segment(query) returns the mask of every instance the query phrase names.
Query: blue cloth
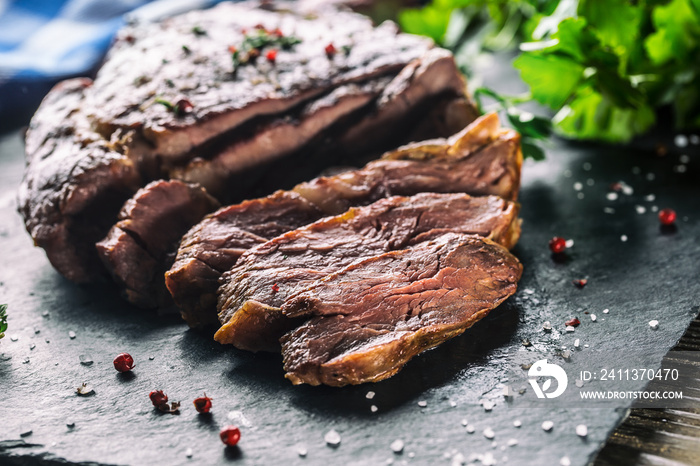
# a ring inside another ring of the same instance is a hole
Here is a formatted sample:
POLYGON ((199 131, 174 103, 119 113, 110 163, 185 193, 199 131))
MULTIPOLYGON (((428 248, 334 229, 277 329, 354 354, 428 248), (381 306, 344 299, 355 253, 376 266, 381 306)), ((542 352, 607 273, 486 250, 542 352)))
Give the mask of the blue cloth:
POLYGON ((117 30, 132 17, 140 21, 152 21, 191 9, 211 6, 221 0, 0 0, 0 126, 15 117, 20 120, 33 110, 45 93, 58 81, 69 77, 87 75, 96 68, 109 46, 117 30))

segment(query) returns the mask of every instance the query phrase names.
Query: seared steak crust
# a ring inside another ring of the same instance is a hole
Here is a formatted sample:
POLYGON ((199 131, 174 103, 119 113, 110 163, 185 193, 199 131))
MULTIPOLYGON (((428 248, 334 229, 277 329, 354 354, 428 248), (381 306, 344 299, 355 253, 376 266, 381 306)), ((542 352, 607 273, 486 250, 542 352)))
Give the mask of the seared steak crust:
POLYGON ((103 271, 93 245, 106 234, 124 201, 138 189, 142 181, 136 166, 128 157, 119 152, 120 141, 107 141, 91 130, 78 111, 84 102, 84 92, 92 86, 90 79, 73 79, 57 84, 46 97, 31 123, 26 136, 27 164, 18 197, 19 210, 36 245, 45 249, 49 261, 62 275, 75 282, 89 282, 103 275, 103 271))
POLYGON ((89 110, 92 119, 103 134, 110 134, 118 128, 138 128, 144 137, 155 146, 154 152, 164 157, 178 157, 212 138, 260 115, 278 115, 341 84, 366 80, 380 75, 395 75, 410 61, 420 57, 434 45, 429 39, 398 33, 395 24, 387 22, 375 28, 365 16, 332 8, 310 14, 293 3, 269 2, 262 9, 259 1, 238 3, 223 3, 209 10, 195 11, 166 20, 154 32, 152 24, 124 29, 96 78, 89 110), (279 47, 275 61, 270 63, 262 57, 253 63, 239 66, 234 70, 229 45, 241 50, 245 37, 258 35, 258 25, 269 31, 280 30, 284 36, 298 38, 301 42, 286 49, 279 47), (194 105, 193 112, 185 117, 178 117, 161 105, 154 104, 156 96, 174 102, 185 96, 194 105), (331 43, 339 52, 329 58, 324 50, 331 43), (142 59, 146 51, 154 58, 147 60, 142 59))
POLYGON ((286 319, 280 310, 286 302, 315 282, 359 260, 429 240, 434 236, 449 232, 480 235, 508 245, 513 245, 519 236, 518 205, 494 196, 472 198, 463 194, 445 194, 425 193, 409 197, 396 196, 378 201, 366 207, 352 208, 342 215, 326 218, 307 226, 287 233, 254 248, 242 255, 235 266, 223 275, 218 299, 219 319, 223 325, 214 338, 218 341, 253 351, 277 349, 281 334, 277 333, 286 319))
POLYGON ((140 190, 125 204, 119 215, 120 220, 111 229, 107 236, 96 244, 100 257, 128 300, 139 307, 151 308, 170 304, 170 296, 165 288, 162 276, 174 260, 173 252, 185 232, 205 215, 218 207, 219 203, 200 187, 174 180, 153 182, 140 190))
POLYGON ((353 264, 314 283, 285 303, 282 308, 287 315, 312 317, 297 328, 284 335, 281 341, 286 375, 294 384, 328 385, 337 386, 379 381, 394 375, 412 357, 461 333, 514 293, 523 267, 506 249, 485 239, 450 233, 402 250, 388 252, 353 264))

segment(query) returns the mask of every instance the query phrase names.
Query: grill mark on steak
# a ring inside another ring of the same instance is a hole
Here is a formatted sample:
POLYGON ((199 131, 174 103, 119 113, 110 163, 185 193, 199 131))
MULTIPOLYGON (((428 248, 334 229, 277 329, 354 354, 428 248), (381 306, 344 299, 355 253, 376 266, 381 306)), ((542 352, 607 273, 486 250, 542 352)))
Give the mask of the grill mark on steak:
POLYGON ((219 203, 200 187, 174 180, 153 182, 140 190, 124 206, 119 215, 119 220, 96 246, 100 258, 129 302, 143 308, 151 308, 170 304, 171 300, 162 280, 163 273, 171 266, 174 259, 173 252, 185 232, 205 215, 218 207, 219 203))
POLYGON ((218 341, 253 351, 277 349, 281 334, 270 332, 285 325, 286 318, 280 311, 283 304, 314 282, 359 260, 389 251, 404 248, 418 241, 427 241, 433 236, 447 231, 484 236, 506 244, 513 244, 519 234, 518 205, 494 196, 472 198, 463 194, 446 194, 424 193, 409 197, 398 196, 378 201, 366 207, 352 208, 344 214, 320 220, 310 225, 287 233, 251 249, 241 256, 236 265, 222 276, 218 297, 219 319, 223 325, 214 338, 218 341))
POLYGON ((337 386, 381 381, 395 374, 414 356, 460 334, 515 292, 523 268, 517 259, 501 246, 480 238, 448 234, 403 250, 388 252, 349 266, 318 281, 284 305, 283 310, 291 315, 304 315, 313 317, 282 337, 282 351, 286 375, 294 384, 328 385, 337 386))
MULTIPOLYGON (((502 160, 502 164, 509 167, 516 179, 508 178, 515 187, 506 191, 493 189, 490 183, 484 183, 483 193, 498 192, 512 198, 517 194, 520 155, 517 137, 512 132, 500 133, 498 117, 494 113, 481 118, 449 140, 435 140, 410 145, 386 154, 383 160, 370 163, 364 168, 299 184, 292 192, 282 193, 224 208, 208 217, 184 236, 174 265, 166 274, 166 284, 189 326, 198 326, 216 322, 216 292, 220 275, 232 267, 245 250, 274 237, 317 220, 323 216, 340 214, 349 207, 368 204, 383 197, 396 194, 409 195, 423 191, 464 192, 470 193, 479 187, 473 175, 474 164, 468 161, 497 142, 499 150, 489 151, 489 156, 502 160), (262 215, 288 220, 278 230, 256 229, 262 215)), ((518 235, 516 230, 504 236, 511 239, 507 246, 514 245, 518 235)))

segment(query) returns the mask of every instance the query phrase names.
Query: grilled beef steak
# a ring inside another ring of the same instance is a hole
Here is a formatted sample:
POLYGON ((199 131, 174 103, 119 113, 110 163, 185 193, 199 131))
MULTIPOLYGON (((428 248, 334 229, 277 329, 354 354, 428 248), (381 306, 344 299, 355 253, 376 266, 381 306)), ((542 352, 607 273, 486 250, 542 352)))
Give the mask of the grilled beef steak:
POLYGON ((305 227, 289 232, 252 249, 242 255, 234 267, 223 275, 218 299, 219 319, 223 325, 214 338, 218 341, 253 351, 278 349, 282 330, 289 330, 293 323, 279 311, 287 301, 315 282, 357 261, 389 251, 402 249, 429 240, 434 236, 448 232, 479 235, 490 238, 507 247, 513 246, 519 237, 518 205, 494 196, 473 197, 463 194, 445 194, 426 193, 408 197, 397 196, 378 201, 366 207, 352 208, 342 215, 323 219, 305 227))
POLYGON ((194 223, 219 206, 218 202, 200 187, 173 180, 153 182, 140 190, 125 205, 119 215, 120 219, 103 240, 97 243, 98 254, 128 300, 139 307, 150 308, 167 305, 171 302, 162 277, 174 260, 174 253, 182 236, 194 223))
POLYGON ((245 251, 270 239, 319 219, 323 215, 316 207, 294 192, 280 191, 272 195, 223 208, 208 216, 188 232, 182 239, 175 263, 165 276, 167 286, 183 316, 190 326, 194 327, 218 322, 216 315, 216 292, 220 276, 229 269, 245 251))
POLYGON ((152 180, 176 178, 199 182, 221 201, 250 197, 253 187, 260 196, 310 177, 308 171, 337 162, 340 156, 352 161, 414 139, 414 132, 424 137, 446 136, 460 129, 476 115, 452 56, 424 38, 402 34, 389 22, 373 28, 369 19, 354 13, 325 7, 311 15, 298 3, 250 2, 219 5, 213 9, 184 14, 157 24, 131 26, 122 31, 94 81, 83 79, 60 83, 46 98, 32 121, 27 136, 27 165, 19 203, 28 231, 61 273, 77 283, 95 280, 104 270, 93 246, 109 232, 123 203, 141 187, 152 180), (273 60, 264 57, 271 49, 277 52, 273 60))
POLYGON ((385 253, 353 264, 314 283, 285 303, 282 308, 287 315, 312 317, 282 337, 282 347, 286 376, 295 384, 327 385, 336 386, 380 381, 393 375, 412 357, 461 333, 515 292, 522 268, 518 260, 503 247, 481 238, 448 233, 433 240, 420 243, 407 249, 385 253))
POLYGON ((421 192, 461 192, 473 194, 498 194, 509 199, 515 199, 518 191, 521 158, 518 136, 514 132, 500 129, 497 116, 492 114, 481 118, 448 140, 437 140, 413 144, 385 154, 382 160, 372 162, 364 168, 329 177, 322 177, 299 185, 290 192, 282 193, 224 208, 209 216, 185 235, 173 267, 166 274, 166 283, 185 319, 192 327, 216 322, 215 299, 219 276, 233 266, 241 254, 247 249, 281 234, 312 222, 326 215, 338 215, 349 207, 365 205, 387 196, 415 194, 421 192), (278 218, 272 229, 268 227, 270 219, 278 218))

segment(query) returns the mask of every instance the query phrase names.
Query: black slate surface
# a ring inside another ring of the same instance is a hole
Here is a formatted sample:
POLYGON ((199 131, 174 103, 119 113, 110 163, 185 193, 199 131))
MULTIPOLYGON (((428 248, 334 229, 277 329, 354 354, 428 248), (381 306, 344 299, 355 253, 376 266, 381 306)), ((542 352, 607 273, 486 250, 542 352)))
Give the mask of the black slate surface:
MULTIPOLYGON (((395 377, 379 384, 342 388, 293 386, 283 378, 280 356, 246 353, 218 345, 206 334, 191 331, 174 316, 160 316, 129 307, 108 284, 83 288, 65 281, 50 266, 41 250, 34 248, 16 213, 15 193, 23 167, 21 136, 16 132, 0 140, 0 301, 9 303, 10 327, 0 346, 0 464, 388 464, 490 463, 521 465, 557 465, 565 455, 573 465, 587 464, 625 413, 628 401, 615 408, 559 404, 534 406, 518 393, 509 401, 502 396, 503 386, 524 387, 528 384, 512 379, 513 355, 533 355, 572 347, 575 338, 590 346, 572 354, 574 364, 619 367, 634 366, 643 361, 657 366, 699 311, 698 267, 700 227, 697 204, 699 171, 695 145, 682 149, 671 146, 667 156, 659 158, 652 149, 606 148, 555 143, 546 163, 525 164, 522 192, 523 237, 514 251, 526 268, 517 294, 463 335, 413 360, 395 377), (152 408, 147 393, 162 388, 172 399, 184 402, 180 415, 161 414, 152 408), (564 261, 553 261, 546 244, 554 234, 575 240, 564 261), (243 432, 239 448, 224 448, 217 436, 220 427, 237 423, 243 432), (654 208, 673 207, 679 214, 676 231, 661 231, 654 208), (111 366, 115 354, 129 351, 138 364, 132 374, 120 375, 111 366), (215 400, 211 416, 198 416, 190 402, 204 391, 215 400), (609 184, 624 180, 635 192, 608 200, 609 184), (343 439, 336 449, 325 445, 324 434, 334 428, 343 439), (565 332, 563 322, 576 315, 583 322, 572 335, 565 332), (78 397, 74 390, 84 381, 96 390, 91 397, 78 397), (389 445, 398 438, 406 444, 401 454, 394 454, 389 445), (588 425, 588 436, 584 440, 573 432, 578 424, 588 425), (590 283, 582 290, 573 286, 570 280, 587 277, 590 283), (549 320, 555 328, 550 334, 542 331, 542 323, 549 320), (540 427, 545 419, 555 423, 550 433, 540 427), (496 405, 489 412, 480 404, 486 399, 496 405), (689 154, 690 163, 679 164, 680 154, 689 154), (659 319, 659 330, 651 330, 647 323, 659 319), (309 451, 304 458, 297 453, 300 443, 309 451), (492 440, 482 434, 488 427, 496 433, 492 440), (95 361, 90 365, 80 364, 81 355, 95 361), (596 313, 599 321, 593 323, 585 312, 596 313), (463 420, 476 429, 472 434, 462 424, 463 420)), ((643 381, 625 387, 642 389, 643 381)))

